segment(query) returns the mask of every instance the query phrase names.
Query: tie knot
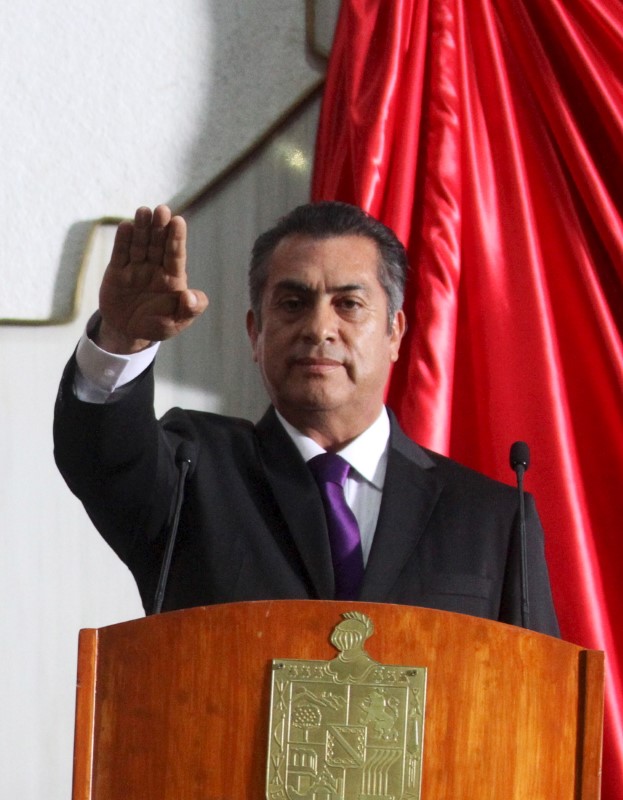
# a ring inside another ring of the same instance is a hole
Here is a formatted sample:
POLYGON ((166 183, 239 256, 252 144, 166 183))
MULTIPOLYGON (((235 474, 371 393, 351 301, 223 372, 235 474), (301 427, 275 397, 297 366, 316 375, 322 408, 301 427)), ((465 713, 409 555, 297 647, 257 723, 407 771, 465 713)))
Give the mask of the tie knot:
POLYGON ((325 483, 330 482, 343 486, 350 469, 349 463, 336 453, 325 452, 314 457, 307 462, 309 467, 318 483, 325 483))

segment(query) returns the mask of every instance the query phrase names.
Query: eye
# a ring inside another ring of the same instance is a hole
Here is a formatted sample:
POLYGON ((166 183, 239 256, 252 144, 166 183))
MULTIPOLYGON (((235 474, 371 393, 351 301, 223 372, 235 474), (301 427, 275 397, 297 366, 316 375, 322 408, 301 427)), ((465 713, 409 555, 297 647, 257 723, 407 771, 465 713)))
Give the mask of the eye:
POLYGON ((280 299, 278 304, 279 308, 289 313, 295 313, 299 311, 303 308, 304 304, 303 299, 297 296, 288 296, 280 299))
POLYGON ((343 296, 336 299, 335 305, 340 311, 351 315, 358 312, 363 308, 363 304, 360 298, 349 296, 343 296))

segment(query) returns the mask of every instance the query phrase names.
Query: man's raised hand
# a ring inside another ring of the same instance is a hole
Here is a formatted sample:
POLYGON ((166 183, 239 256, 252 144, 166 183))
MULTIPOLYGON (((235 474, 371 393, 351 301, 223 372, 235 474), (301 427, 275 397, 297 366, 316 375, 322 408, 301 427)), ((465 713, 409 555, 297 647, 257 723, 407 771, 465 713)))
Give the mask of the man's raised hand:
POLYGON ((111 260, 106 270, 100 290, 100 312, 102 319, 96 341, 101 348, 113 353, 132 353, 143 349, 153 342, 171 338, 189 326, 208 306, 208 298, 202 291, 188 289, 186 269, 186 224, 181 216, 172 216, 167 205, 160 205, 153 212, 144 206, 137 210, 133 221, 122 222, 117 229, 111 260))

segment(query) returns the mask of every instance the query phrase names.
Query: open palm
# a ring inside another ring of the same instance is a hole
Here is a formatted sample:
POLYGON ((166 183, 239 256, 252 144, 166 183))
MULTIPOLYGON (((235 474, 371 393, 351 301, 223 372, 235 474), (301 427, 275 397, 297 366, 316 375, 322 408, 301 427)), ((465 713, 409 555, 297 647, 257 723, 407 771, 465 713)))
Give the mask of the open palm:
POLYGON ((112 352, 133 352, 147 346, 151 342, 171 338, 189 326, 207 307, 208 301, 204 292, 188 289, 186 270, 186 224, 181 216, 172 216, 169 207, 160 205, 153 212, 144 206, 137 210, 133 221, 122 222, 117 229, 111 260, 106 270, 100 290, 100 311, 102 319, 98 340, 100 346, 112 352))

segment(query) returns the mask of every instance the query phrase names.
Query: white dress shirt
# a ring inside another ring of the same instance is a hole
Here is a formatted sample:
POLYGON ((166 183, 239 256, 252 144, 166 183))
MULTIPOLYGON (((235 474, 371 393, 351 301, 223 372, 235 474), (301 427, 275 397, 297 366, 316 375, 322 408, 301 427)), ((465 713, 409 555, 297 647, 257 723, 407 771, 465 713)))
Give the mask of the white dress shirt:
MULTIPOLYGON (((367 563, 379 514, 387 464, 387 454, 390 431, 390 421, 384 406, 382 411, 374 423, 339 452, 340 456, 346 460, 352 468, 347 477, 344 487, 345 500, 354 514, 360 529, 364 564, 367 563)), ((277 411, 277 416, 306 462, 315 456, 325 451, 319 444, 296 429, 277 411)))

